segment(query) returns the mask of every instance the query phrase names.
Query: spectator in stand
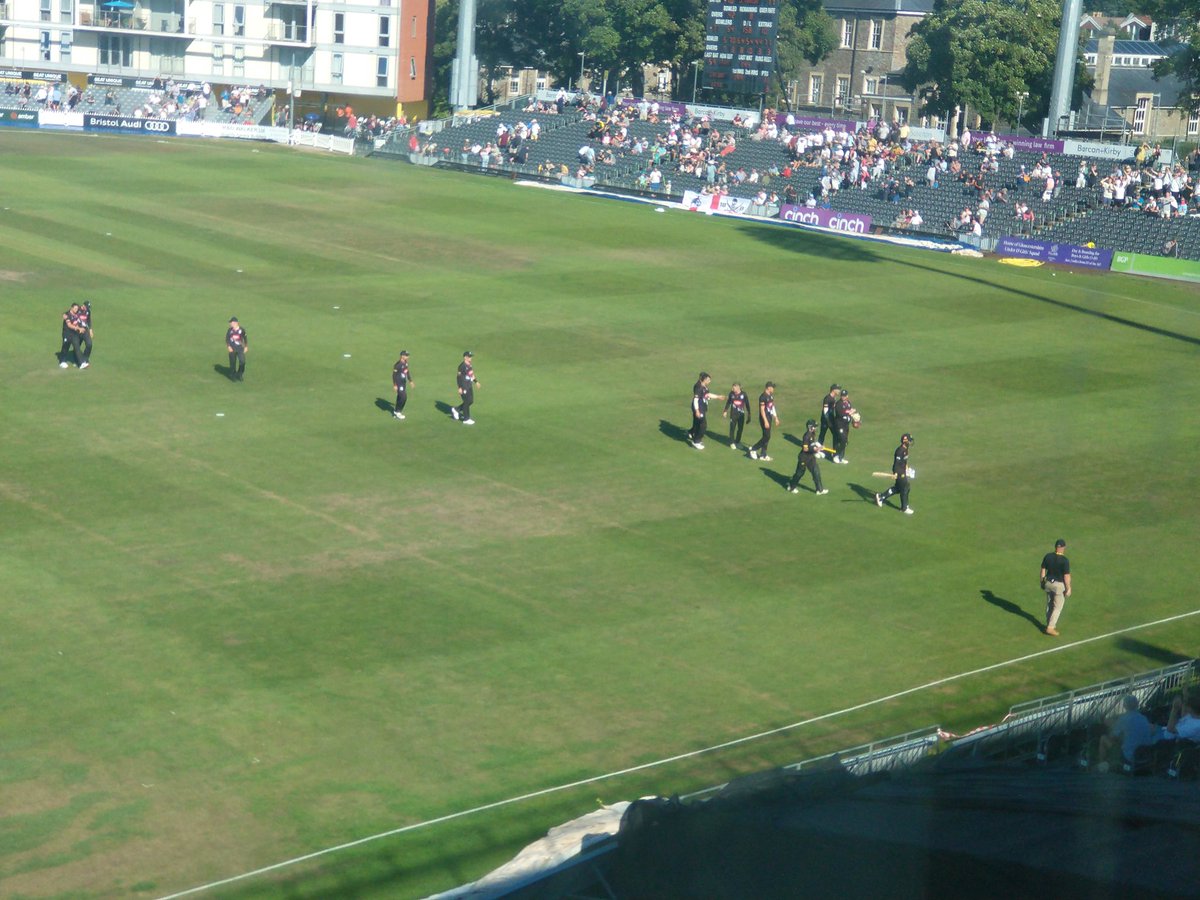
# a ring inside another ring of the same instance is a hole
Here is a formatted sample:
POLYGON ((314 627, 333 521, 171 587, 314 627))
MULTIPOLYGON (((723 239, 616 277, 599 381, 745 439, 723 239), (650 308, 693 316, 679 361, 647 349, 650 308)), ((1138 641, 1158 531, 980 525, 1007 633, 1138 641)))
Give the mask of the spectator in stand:
POLYGON ((1183 693, 1175 698, 1172 704, 1167 724, 1161 737, 1168 740, 1177 738, 1195 743, 1200 743, 1200 701, 1190 697, 1186 688, 1183 693))
POLYGON ((1122 698, 1123 713, 1110 721, 1107 726, 1107 733, 1101 737, 1099 745, 1099 754, 1102 760, 1097 768, 1102 772, 1107 772, 1112 751, 1119 743, 1123 765, 1129 770, 1136 762, 1137 754, 1140 749, 1152 746, 1158 739, 1155 728, 1140 710, 1138 699, 1132 695, 1127 695, 1122 698))

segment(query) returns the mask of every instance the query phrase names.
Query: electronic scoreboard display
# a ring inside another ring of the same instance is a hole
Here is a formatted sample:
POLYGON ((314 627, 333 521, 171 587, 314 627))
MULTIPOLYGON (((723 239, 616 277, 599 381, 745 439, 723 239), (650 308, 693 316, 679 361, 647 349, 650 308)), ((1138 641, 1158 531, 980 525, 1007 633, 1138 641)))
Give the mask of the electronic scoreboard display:
POLYGON ((740 2, 723 2, 719 0, 709 0, 708 7, 703 80, 705 88, 737 93, 764 94, 774 68, 778 17, 778 0, 752 0, 740 2))

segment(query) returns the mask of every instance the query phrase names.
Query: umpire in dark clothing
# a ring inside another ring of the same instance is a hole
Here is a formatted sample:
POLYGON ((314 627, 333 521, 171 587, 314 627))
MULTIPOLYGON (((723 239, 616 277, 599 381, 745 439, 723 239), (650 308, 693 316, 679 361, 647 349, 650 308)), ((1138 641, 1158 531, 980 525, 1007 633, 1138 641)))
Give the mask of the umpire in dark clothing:
POLYGON ((818 463, 821 445, 817 439, 817 424, 815 420, 809 419, 806 424, 806 431, 801 440, 801 447, 798 457, 796 470, 786 488, 793 493, 799 493, 798 486, 806 471, 811 471, 814 484, 815 494, 820 495, 827 494, 828 490, 824 488, 818 463))

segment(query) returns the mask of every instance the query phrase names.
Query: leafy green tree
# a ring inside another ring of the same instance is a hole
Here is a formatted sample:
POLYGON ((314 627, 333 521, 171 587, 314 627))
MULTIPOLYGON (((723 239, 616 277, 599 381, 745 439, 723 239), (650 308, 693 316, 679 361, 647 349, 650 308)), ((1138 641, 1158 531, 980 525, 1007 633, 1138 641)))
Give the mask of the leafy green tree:
MULTIPOLYGON (((1154 63, 1154 71, 1157 77, 1173 76, 1181 81, 1180 90, 1174 104, 1191 112, 1200 111, 1200 0, 1152 0, 1144 11, 1161 24, 1160 30, 1172 36, 1178 43, 1172 46, 1170 54, 1154 63)), ((1171 103, 1164 95, 1163 103, 1171 103)))
POLYGON ((978 114, 987 123, 1016 120, 1023 92, 1029 93, 1023 103, 1026 121, 1036 121, 1045 115, 1049 104, 1062 8, 1055 0, 1022 0, 1018 3, 1002 3, 991 0, 937 0, 933 12, 914 27, 903 77, 905 88, 925 98, 921 110, 940 114, 959 106, 978 114))

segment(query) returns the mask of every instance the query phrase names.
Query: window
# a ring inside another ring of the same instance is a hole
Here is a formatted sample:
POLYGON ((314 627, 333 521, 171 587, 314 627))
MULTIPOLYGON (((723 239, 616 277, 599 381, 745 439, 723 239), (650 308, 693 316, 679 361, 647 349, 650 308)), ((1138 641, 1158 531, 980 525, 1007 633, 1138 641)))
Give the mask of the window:
POLYGON ((212 32, 215 35, 224 35, 224 3, 213 3, 212 10, 213 25, 212 32))
POLYGON ((838 76, 836 84, 836 93, 835 98, 837 107, 845 107, 848 103, 850 87, 850 78, 846 76, 838 76))
POLYGON ((233 76, 244 76, 245 62, 245 46, 235 45, 233 49, 233 76))
POLYGON ((821 98, 823 90, 823 76, 818 74, 812 74, 810 77, 809 104, 818 105, 821 103, 821 98))
POLYGON ((104 66, 123 66, 128 67, 132 65, 131 41, 128 36, 101 34, 98 36, 99 58, 100 64, 104 66))
POLYGON ((1140 135, 1145 133, 1145 129, 1147 113, 1150 101, 1150 97, 1146 96, 1137 97, 1133 120, 1133 133, 1140 135))
POLYGON ((64 25, 69 25, 73 24, 73 0, 61 0, 60 5, 60 23, 64 25))
POLYGON ((868 118, 874 120, 880 120, 882 117, 881 108, 878 104, 871 103, 868 108, 868 118))
POLYGON ((390 18, 386 16, 379 16, 379 22, 378 45, 381 47, 388 47, 390 42, 390 18))
POLYGON ((63 62, 69 62, 71 58, 71 53, 73 36, 71 31, 62 31, 60 34, 60 60, 63 62))
POLYGON ((1187 134, 1190 136, 1200 134, 1200 113, 1194 112, 1190 114, 1187 125, 1187 134))
POLYGON ((388 87, 388 58, 382 56, 377 59, 377 87, 388 87))
POLYGON ((882 20, 872 20, 870 34, 870 49, 878 50, 882 48, 883 24, 882 20))
POLYGON ((895 107, 894 113, 894 117, 897 122, 901 124, 906 124, 909 120, 909 108, 905 106, 898 106, 895 107))
POLYGON ((334 13, 333 38, 334 44, 344 44, 345 38, 345 13, 334 13))
POLYGON ((215 75, 224 75, 224 54, 223 45, 215 42, 212 46, 212 73, 215 75))
POLYGON ((342 84, 344 66, 344 58, 342 53, 333 53, 331 60, 331 81, 335 84, 342 84))
POLYGON ((245 36, 245 13, 246 7, 243 5, 234 5, 234 15, 233 32, 234 36, 245 36))
POLYGON ((415 39, 418 37, 418 19, 416 15, 411 18, 411 37, 415 39))
POLYGON ((864 79, 864 84, 863 93, 869 95, 874 95, 878 93, 879 80, 875 77, 866 76, 864 79))
POLYGON ((841 48, 848 48, 852 47, 853 43, 854 26, 852 20, 847 19, 843 19, 841 33, 841 48))
POLYGON ((509 79, 509 89, 508 91, 509 95, 516 95, 520 93, 520 81, 519 77, 515 76, 509 79))
POLYGON ((52 17, 52 4, 53 0, 40 0, 40 21, 50 22, 52 17))
MULTIPOLYGON (((536 89, 539 91, 545 90, 547 87, 547 78, 543 75, 539 75, 536 79, 536 89)), ((661 78, 661 72, 660 75, 661 78)))
POLYGON ((40 59, 43 61, 49 61, 51 58, 51 46, 50 42, 51 34, 49 31, 42 31, 40 37, 40 59))
POLYGON ((417 80, 417 66, 415 56, 410 56, 409 74, 410 80, 417 80))

